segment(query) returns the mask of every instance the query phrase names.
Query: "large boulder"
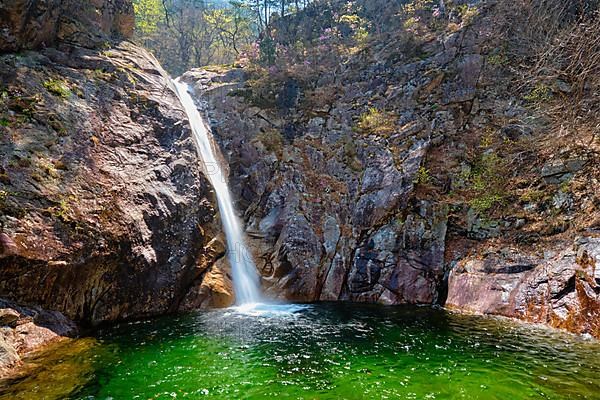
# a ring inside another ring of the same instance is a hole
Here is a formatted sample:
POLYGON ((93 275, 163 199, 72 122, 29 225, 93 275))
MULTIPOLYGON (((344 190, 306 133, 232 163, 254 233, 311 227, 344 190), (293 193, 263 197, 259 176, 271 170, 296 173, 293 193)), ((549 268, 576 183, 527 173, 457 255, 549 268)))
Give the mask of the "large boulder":
POLYGON ((200 285, 208 269, 222 253, 216 239, 220 230, 216 224, 213 192, 201 170, 184 112, 170 85, 168 77, 152 56, 143 49, 126 42, 102 51, 63 43, 58 48, 0 56, 0 117, 4 123, 0 127, 0 227, 0 295, 14 300, 41 305, 46 308, 60 311, 74 320, 90 323, 154 315, 178 310, 191 289, 200 285))

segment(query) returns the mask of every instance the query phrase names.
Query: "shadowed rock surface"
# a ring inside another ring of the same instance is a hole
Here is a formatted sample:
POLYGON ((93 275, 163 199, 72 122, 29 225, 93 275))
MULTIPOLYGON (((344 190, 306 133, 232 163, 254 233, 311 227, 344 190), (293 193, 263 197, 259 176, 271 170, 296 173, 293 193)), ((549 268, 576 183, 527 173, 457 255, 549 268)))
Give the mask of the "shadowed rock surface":
POLYGON ((25 49, 34 49, 51 46, 61 42, 91 48, 101 45, 107 45, 111 39, 131 37, 135 23, 132 3, 127 0, 97 0, 89 1, 67 0, 1 0, 0 5, 0 52, 13 52, 25 49))

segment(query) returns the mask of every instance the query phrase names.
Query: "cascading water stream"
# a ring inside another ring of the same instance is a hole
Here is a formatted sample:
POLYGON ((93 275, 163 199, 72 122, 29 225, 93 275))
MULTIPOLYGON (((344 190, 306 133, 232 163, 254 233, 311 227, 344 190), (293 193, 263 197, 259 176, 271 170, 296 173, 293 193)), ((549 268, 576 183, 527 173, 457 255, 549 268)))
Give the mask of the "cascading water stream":
POLYGON ((176 79, 172 80, 176 93, 180 100, 188 117, 191 127, 195 144, 198 152, 205 166, 205 170, 208 178, 215 190, 228 247, 228 257, 232 270, 233 284, 236 297, 236 304, 240 307, 259 303, 263 300, 261 294, 259 280, 255 265, 245 243, 244 236, 234 209, 226 178, 214 153, 208 127, 197 109, 193 99, 188 91, 188 85, 176 79))

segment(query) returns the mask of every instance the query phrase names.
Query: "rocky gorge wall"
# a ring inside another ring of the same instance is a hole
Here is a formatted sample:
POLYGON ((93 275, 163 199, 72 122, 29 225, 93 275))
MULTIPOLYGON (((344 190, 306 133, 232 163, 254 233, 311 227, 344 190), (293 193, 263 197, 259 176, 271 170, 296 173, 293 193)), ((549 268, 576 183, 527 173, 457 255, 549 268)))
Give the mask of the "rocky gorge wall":
MULTIPOLYGON (((156 315, 212 304, 210 268, 223 253, 212 188, 202 173, 182 107, 170 87, 168 76, 150 53, 122 38, 129 36, 133 28, 133 11, 130 1, 83 1, 0 1, 0 298, 57 311, 56 315, 39 310, 29 315, 53 315, 59 327, 67 317, 84 325, 156 315)), ((21 346, 18 341, 27 333, 18 319, 20 305, 9 301, 0 307, 5 315, 17 315, 17 321, 0 320, 1 363, 5 366, 15 362, 15 354, 31 350, 34 346, 21 346)), ((55 329, 53 335, 40 335, 39 345, 71 331, 55 329)))
MULTIPOLYGON (((248 230, 260 268, 263 272, 268 293, 273 296, 295 301, 343 300, 395 304, 406 303, 431 304, 436 302, 444 273, 443 259, 447 209, 427 202, 409 202, 416 175, 431 141, 426 135, 406 145, 401 154, 394 154, 382 143, 367 141, 363 143, 352 134, 350 109, 352 102, 362 97, 362 92, 352 83, 345 89, 351 93, 327 113, 336 116, 328 120, 320 116, 310 119, 307 126, 296 120, 297 115, 282 115, 247 104, 241 97, 230 96, 243 85, 244 71, 231 71, 223 75, 209 72, 189 72, 183 78, 194 82, 199 98, 207 98, 215 136, 230 156, 231 186, 248 218, 248 230), (278 149, 267 148, 259 140, 265 133, 294 128, 298 136, 289 137, 290 144, 278 149), (351 160, 345 146, 356 146, 351 160)), ((292 107, 281 114, 296 112, 292 107)))
MULTIPOLYGON (((294 301, 352 301, 388 304, 439 304, 455 310, 514 317, 600 337, 600 267, 598 213, 598 149, 593 135, 590 143, 557 136, 562 128, 557 128, 510 87, 513 77, 504 63, 498 62, 500 19, 495 11, 497 2, 479 2, 477 16, 472 21, 450 12, 451 32, 419 27, 413 18, 411 29, 424 40, 407 39, 406 23, 382 20, 375 1, 365 1, 361 17, 374 18, 386 28, 360 51, 350 54, 338 65, 326 66, 327 56, 273 65, 267 69, 222 67, 188 72, 183 77, 193 85, 231 167, 231 188, 244 215, 263 283, 269 295, 294 301), (372 132, 362 126, 370 114, 392 123, 372 132)), ((323 53, 336 53, 340 47, 327 47, 328 33, 340 29, 332 22, 328 31, 315 32, 316 21, 336 12, 323 11, 299 23, 294 34, 313 35, 323 53)))

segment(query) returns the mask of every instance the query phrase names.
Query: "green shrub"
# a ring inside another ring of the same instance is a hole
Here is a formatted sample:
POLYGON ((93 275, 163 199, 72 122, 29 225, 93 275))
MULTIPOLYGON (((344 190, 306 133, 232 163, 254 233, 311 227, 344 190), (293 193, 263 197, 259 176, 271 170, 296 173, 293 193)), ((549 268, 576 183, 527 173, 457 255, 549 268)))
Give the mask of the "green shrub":
POLYGON ((430 182, 431 178, 429 170, 423 166, 421 166, 417 172, 414 182, 415 184, 419 184, 424 185, 430 182))
POLYGON ((537 83, 530 93, 524 96, 524 99, 532 103, 537 103, 544 102, 550 100, 552 96, 550 88, 546 85, 542 83, 537 83))
POLYGON ((259 46, 260 62, 264 65, 270 66, 275 64, 276 54, 276 46, 275 42, 272 38, 267 35, 260 41, 259 46))
POLYGON ((505 167, 499 156, 493 153, 486 153, 481 156, 472 169, 468 176, 471 189, 475 192, 468 204, 480 215, 489 210, 496 205, 504 202, 506 195, 504 190, 505 172, 505 167))
POLYGON ((479 9, 475 6, 471 6, 467 4, 463 4, 459 6, 458 6, 457 10, 460 15, 462 20, 464 24, 468 24, 472 22, 475 17, 479 14, 479 9))
POLYGON ((275 129, 269 129, 256 135, 255 140, 259 141, 264 147, 268 151, 276 154, 279 159, 282 156, 284 144, 284 140, 282 135, 280 131, 275 129))
POLYGON ((386 137, 395 132, 396 128, 397 117, 395 114, 372 107, 366 112, 361 115, 356 128, 360 132, 364 134, 372 134, 386 137))
POLYGON ((69 98, 72 94, 71 90, 66 86, 65 82, 58 80, 51 79, 43 83, 43 86, 51 93, 62 98, 69 98))
POLYGON ((61 220, 64 222, 70 222, 74 219, 71 217, 72 209, 70 203, 75 199, 71 196, 67 198, 61 198, 56 206, 50 208, 49 211, 51 212, 52 216, 61 220))
POLYGON ((546 192, 542 190, 530 189, 524 193, 520 196, 520 200, 523 202, 528 203, 536 203, 542 200, 547 196, 546 192))
POLYGON ((359 16, 355 14, 346 14, 341 16, 339 22, 352 30, 352 37, 357 45, 360 47, 364 46, 367 44, 369 37, 369 23, 366 19, 359 16))
POLYGON ((488 63, 491 65, 500 66, 504 66, 508 64, 509 64, 509 60, 506 55, 502 53, 498 53, 498 54, 489 55, 487 58, 488 63))
POLYGON ((502 203, 504 199, 504 197, 498 194, 486 193, 481 193, 479 196, 472 199, 469 202, 470 207, 472 208, 479 214, 485 213, 487 211, 497 204, 502 203))

